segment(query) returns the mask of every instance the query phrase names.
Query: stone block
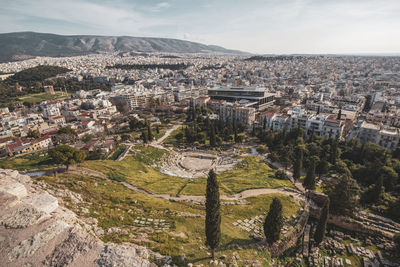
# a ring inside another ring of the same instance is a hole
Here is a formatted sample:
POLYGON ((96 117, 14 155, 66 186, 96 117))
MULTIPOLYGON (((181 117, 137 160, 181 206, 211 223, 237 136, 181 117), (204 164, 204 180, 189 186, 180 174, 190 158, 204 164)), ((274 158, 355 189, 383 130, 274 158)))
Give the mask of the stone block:
POLYGON ((23 200, 23 202, 24 202, 33 206, 40 211, 42 211, 49 214, 50 213, 54 211, 58 208, 58 201, 57 199, 46 192, 45 193, 39 194, 23 200))
POLYGON ((8 193, 15 196, 19 199, 23 198, 23 197, 27 196, 27 191, 24 185, 20 183, 9 183, 5 184, 0 184, 0 191, 8 193))

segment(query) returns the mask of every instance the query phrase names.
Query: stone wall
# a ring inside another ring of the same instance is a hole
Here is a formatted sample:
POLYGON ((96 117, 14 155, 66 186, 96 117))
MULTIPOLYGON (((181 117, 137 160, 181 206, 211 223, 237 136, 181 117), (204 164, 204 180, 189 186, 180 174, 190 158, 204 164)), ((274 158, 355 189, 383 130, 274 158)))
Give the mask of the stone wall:
POLYGON ((278 257, 282 255, 285 251, 292 247, 296 245, 298 239, 302 237, 303 233, 308 221, 309 216, 310 206, 307 202, 306 204, 303 213, 301 214, 298 222, 295 228, 291 232, 286 235, 280 240, 272 245, 273 246, 268 247, 268 249, 272 257, 278 257))
MULTIPOLYGON (((337 216, 330 214, 328 218, 328 223, 347 230, 355 232, 364 233, 369 235, 373 235, 377 234, 388 238, 392 238, 394 236, 390 232, 384 231, 374 226, 364 224, 363 222, 358 220, 357 216, 353 218, 341 216, 337 216)), ((311 208, 310 211, 310 217, 317 219, 319 219, 321 211, 321 208, 311 208)))

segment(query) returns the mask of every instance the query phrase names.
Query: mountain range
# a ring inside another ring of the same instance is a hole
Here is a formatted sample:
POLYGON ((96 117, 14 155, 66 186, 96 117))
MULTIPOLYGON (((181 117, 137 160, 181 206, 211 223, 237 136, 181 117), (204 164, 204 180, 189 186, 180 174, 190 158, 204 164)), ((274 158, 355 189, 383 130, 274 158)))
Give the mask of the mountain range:
POLYGON ((222 47, 213 45, 207 45, 199 43, 175 39, 165 38, 139 37, 123 36, 106 36, 84 35, 61 35, 45 33, 27 32, 0 33, 0 62, 21 60, 39 56, 61 57, 62 56, 74 56, 106 52, 133 52, 150 53, 155 52, 178 53, 213 53, 236 54, 245 54, 244 52, 226 49, 222 47))

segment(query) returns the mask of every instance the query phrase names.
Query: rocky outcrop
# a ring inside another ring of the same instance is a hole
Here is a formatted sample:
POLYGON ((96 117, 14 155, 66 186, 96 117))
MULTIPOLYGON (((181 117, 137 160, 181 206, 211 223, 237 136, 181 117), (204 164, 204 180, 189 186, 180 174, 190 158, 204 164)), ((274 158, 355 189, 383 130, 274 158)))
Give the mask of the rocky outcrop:
POLYGON ((10 267, 17 266, 148 266, 155 266, 153 261, 163 264, 170 258, 133 244, 118 244, 109 243, 105 244, 94 235, 93 226, 89 226, 74 213, 61 205, 56 197, 43 190, 39 183, 34 184, 28 176, 20 174, 16 171, 0 169, 0 259, 1 265, 10 267))
POLYGON ((100 266, 108 267, 113 266, 130 267, 128 266, 147 267, 152 264, 146 259, 150 256, 149 255, 146 249, 140 249, 140 247, 129 246, 123 245, 109 245, 104 248, 99 257, 96 261, 100 266))

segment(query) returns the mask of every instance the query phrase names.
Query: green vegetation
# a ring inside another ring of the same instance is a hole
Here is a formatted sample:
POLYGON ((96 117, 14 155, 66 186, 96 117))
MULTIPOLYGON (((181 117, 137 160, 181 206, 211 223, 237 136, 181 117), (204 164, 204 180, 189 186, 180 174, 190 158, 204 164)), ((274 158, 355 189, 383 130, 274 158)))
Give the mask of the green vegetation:
POLYGON ((54 93, 56 94, 39 93, 35 94, 30 94, 16 98, 20 101, 24 103, 28 103, 33 104, 39 103, 43 101, 48 101, 59 100, 64 99, 69 97, 69 95, 66 96, 65 93, 59 92, 54 93))
MULTIPOLYGON (((82 176, 67 174, 62 174, 55 177, 42 177, 34 179, 46 182, 52 188, 63 191, 67 189, 80 194, 85 202, 76 204, 68 197, 63 198, 66 206, 82 216, 97 218, 99 227, 105 229, 105 234, 102 238, 103 241, 124 242, 131 242, 146 246, 165 255, 170 255, 177 264, 180 253, 185 253, 187 260, 197 264, 207 264, 209 260, 208 251, 204 246, 205 242, 204 234, 205 230, 204 221, 205 212, 204 206, 194 205, 188 202, 172 202, 162 199, 147 196, 129 189, 118 183, 97 177, 82 176), (134 220, 138 217, 165 219, 170 226, 170 231, 159 233, 145 231, 140 228, 135 228, 134 220), (117 227, 127 230, 128 234, 107 233, 107 230, 112 227, 117 227), (179 215, 185 213, 202 217, 187 217, 179 215), (89 213, 85 214, 82 208, 89 208, 89 213)), ((219 248, 216 252, 216 258, 224 254, 229 260, 235 252, 243 259, 259 259, 262 265, 267 265, 270 258, 268 253, 257 251, 256 249, 246 248, 246 246, 255 242, 248 233, 232 225, 235 220, 249 218, 268 212, 268 208, 275 197, 279 198, 283 207, 283 216, 290 216, 298 213, 300 206, 296 205, 289 196, 278 194, 272 194, 248 198, 250 205, 221 205, 221 239, 219 248), (234 244, 242 246, 243 250, 227 247, 234 244)))
POLYGON ((26 154, 26 155, 10 157, 2 159, 0 159, 0 168, 7 169, 13 169, 21 171, 32 171, 47 170, 51 169, 55 167, 54 163, 52 162, 46 152, 40 152, 38 153, 26 154))
MULTIPOLYGON (((326 137, 319 137, 311 133, 306 139, 305 132, 300 128, 294 128, 287 132, 271 131, 258 127, 254 131, 261 144, 268 147, 271 160, 280 162, 286 167, 292 166, 294 170, 294 179, 301 179, 301 170, 309 170, 310 177, 316 177, 311 167, 314 158, 315 172, 319 176, 330 176, 329 182, 322 186, 331 199, 331 211, 338 214, 345 210, 350 216, 361 203, 363 208, 394 219, 400 221, 399 211, 400 199, 397 193, 400 188, 400 147, 393 151, 388 150, 376 144, 370 143, 361 144, 358 139, 342 141, 326 137), (379 179, 383 180, 383 188, 379 179), (284 165, 289 162, 288 166, 284 165)), ((312 179, 307 179, 306 184, 312 179)))
POLYGON ((269 244, 271 244, 279 240, 280 239, 280 235, 283 224, 282 209, 282 204, 278 198, 274 198, 271 204, 263 226, 266 239, 269 244))
POLYGON ((274 171, 267 165, 257 156, 247 156, 242 158, 242 161, 237 164, 234 169, 224 172, 219 175, 219 179, 221 186, 222 191, 228 194, 235 194, 247 189, 266 188, 280 188, 287 187, 289 188, 294 186, 288 180, 284 180, 276 179, 274 175, 274 171))
POLYGON ((164 141, 164 143, 172 144, 176 144, 180 143, 182 139, 184 136, 184 134, 182 126, 180 126, 180 127, 173 131, 164 141))
MULTIPOLYGON (((204 195, 206 182, 205 178, 194 179, 190 180, 186 178, 171 176, 161 173, 156 166, 158 165, 163 158, 167 156, 167 152, 153 147, 138 146, 134 148, 141 151, 132 156, 128 156, 123 161, 113 161, 109 160, 101 161, 86 161, 80 165, 102 172, 110 177, 122 177, 129 183, 150 192, 159 194, 166 193, 173 195, 204 195)), ((243 158, 241 162, 237 164, 234 169, 221 173, 218 177, 221 193, 228 195, 235 194, 248 189, 261 188, 271 188, 294 187, 288 180, 282 180, 274 178, 274 171, 264 163, 257 156, 248 156, 243 158)))
POLYGON ((68 170, 70 165, 74 165, 77 163, 83 162, 86 158, 86 154, 82 151, 79 149, 74 148, 67 145, 59 145, 49 150, 49 156, 51 161, 55 163, 65 165, 68 172, 68 170))
POLYGON ((206 243, 211 249, 211 255, 213 260, 215 257, 215 250, 218 246, 220 242, 221 236, 221 230, 220 225, 221 225, 220 202, 219 187, 217 179, 215 172, 211 169, 208 175, 206 191, 206 201, 205 205, 206 209, 205 228, 206 238, 206 243))
POLYGON ((110 160, 115 160, 124 152, 127 147, 124 145, 120 145, 117 149, 112 155, 110 158, 110 160))
POLYGON ((316 166, 315 165, 317 160, 316 157, 312 157, 310 161, 310 163, 307 170, 307 174, 304 180, 304 182, 303 184, 306 189, 310 190, 314 190, 316 186, 315 175, 315 170, 316 166))
POLYGON ((7 84, 15 84, 16 82, 24 86, 31 86, 36 82, 41 82, 46 79, 49 78, 57 76, 58 74, 62 74, 70 71, 69 69, 56 66, 40 65, 35 67, 23 70, 6 79, 7 84))
POLYGON ((326 229, 329 212, 329 208, 330 204, 329 198, 328 198, 322 210, 321 215, 318 222, 314 235, 314 239, 317 245, 318 244, 319 245, 323 240, 325 236, 326 229))

